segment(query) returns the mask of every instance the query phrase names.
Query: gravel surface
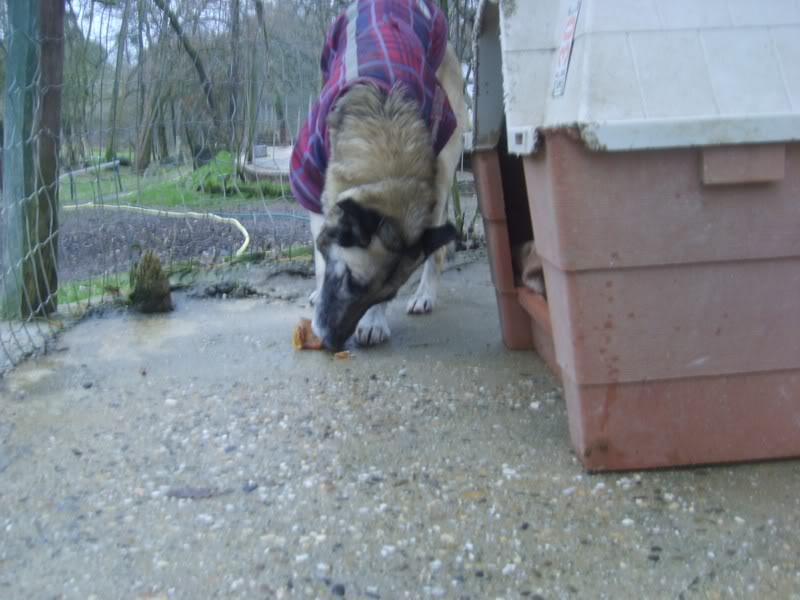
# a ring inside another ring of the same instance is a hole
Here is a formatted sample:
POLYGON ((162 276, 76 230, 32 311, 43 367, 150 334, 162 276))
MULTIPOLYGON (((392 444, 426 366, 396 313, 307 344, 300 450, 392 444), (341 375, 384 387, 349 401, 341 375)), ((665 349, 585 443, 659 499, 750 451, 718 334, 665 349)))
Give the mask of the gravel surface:
POLYGON ((571 452, 561 390, 532 352, 506 352, 500 343, 493 290, 485 260, 447 272, 441 296, 444 304, 433 317, 410 318, 402 314, 403 298, 388 313, 394 337, 384 348, 357 351, 346 361, 317 352, 293 353, 290 343, 292 325, 311 310, 303 303, 312 281, 287 277, 273 278, 277 299, 202 300, 176 295, 177 311, 149 319, 112 311, 79 325, 59 339, 59 351, 26 364, 0 382, 0 593, 1 598, 685 598, 799 598, 800 577, 800 464, 793 462, 643 473, 587 475, 571 452))

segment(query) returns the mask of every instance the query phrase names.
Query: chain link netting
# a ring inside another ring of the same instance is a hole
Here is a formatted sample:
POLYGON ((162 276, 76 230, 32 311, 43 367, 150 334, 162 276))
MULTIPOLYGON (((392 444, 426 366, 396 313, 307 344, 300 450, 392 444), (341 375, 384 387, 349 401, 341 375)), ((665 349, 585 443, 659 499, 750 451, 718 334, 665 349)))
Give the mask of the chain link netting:
POLYGON ((87 308, 127 294, 129 270, 145 250, 154 250, 169 271, 256 257, 267 260, 309 254, 308 216, 289 198, 287 173, 291 144, 319 87, 318 60, 322 37, 314 33, 300 4, 224 0, 198 3, 157 0, 75 1, 67 4, 60 40, 63 80, 58 82, 60 139, 50 185, 42 167, 44 140, 56 140, 44 122, 49 83, 42 72, 53 58, 36 2, 2 2, 4 114, 3 199, 0 209, 0 372, 47 345, 68 319, 85 315, 87 308))
MULTIPOLYGON (((102 302, 127 297, 130 270, 145 250, 155 251, 169 272, 253 259, 272 260, 311 254, 308 216, 290 197, 287 176, 291 146, 320 87, 319 53, 329 24, 346 4, 346 0, 74 0, 0 0, 0 64, 4 149, 0 166, 0 374, 25 357, 45 347, 67 320, 78 318, 102 302)), ((451 39, 465 63, 475 0, 451 0, 451 39)))

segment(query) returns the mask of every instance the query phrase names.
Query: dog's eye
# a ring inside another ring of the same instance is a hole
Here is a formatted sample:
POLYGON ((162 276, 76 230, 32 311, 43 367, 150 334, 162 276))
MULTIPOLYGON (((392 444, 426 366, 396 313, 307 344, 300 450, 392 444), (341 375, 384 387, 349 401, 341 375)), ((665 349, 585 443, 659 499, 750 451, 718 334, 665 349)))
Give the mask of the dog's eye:
POLYGON ((354 278, 350 270, 351 269, 347 269, 345 277, 346 286, 349 292, 355 295, 365 292, 367 288, 367 286, 360 283, 354 278))
POLYGON ((352 231, 341 231, 337 241, 340 246, 344 248, 349 248, 358 245, 359 241, 353 233, 352 231))

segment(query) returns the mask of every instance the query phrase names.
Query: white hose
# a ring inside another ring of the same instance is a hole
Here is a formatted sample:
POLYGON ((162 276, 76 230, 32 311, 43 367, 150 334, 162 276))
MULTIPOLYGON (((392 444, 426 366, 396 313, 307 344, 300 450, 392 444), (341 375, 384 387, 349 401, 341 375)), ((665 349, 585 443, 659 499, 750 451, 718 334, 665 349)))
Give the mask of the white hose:
POLYGON ((244 227, 237 219, 228 217, 223 217, 210 213, 201 213, 189 211, 185 212, 171 211, 147 208, 130 205, 103 204, 98 206, 94 201, 77 205, 65 204, 61 206, 61 210, 74 210, 86 208, 97 208, 123 210, 142 212, 159 216, 164 216, 178 218, 189 217, 199 219, 209 219, 215 222, 233 225, 244 237, 244 241, 235 254, 236 257, 243 255, 250 245, 250 237, 248 232, 244 227))

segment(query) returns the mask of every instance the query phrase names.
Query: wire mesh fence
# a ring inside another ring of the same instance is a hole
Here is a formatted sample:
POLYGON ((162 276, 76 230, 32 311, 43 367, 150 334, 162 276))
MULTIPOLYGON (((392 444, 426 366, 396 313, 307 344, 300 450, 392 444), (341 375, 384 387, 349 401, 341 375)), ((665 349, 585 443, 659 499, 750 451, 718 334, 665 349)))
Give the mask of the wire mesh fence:
MULTIPOLYGON (((346 3, 342 0, 71 0, 9 0, 0 3, 3 152, 1 168, 0 241, 0 373, 34 351, 43 349, 67 319, 84 315, 88 307, 127 294, 130 270, 145 250, 154 251, 168 270, 220 264, 254 256, 270 260, 311 254, 308 216, 290 197, 287 177, 291 146, 320 87, 319 57, 327 26, 346 3)), ((462 22, 473 0, 465 0, 450 7, 462 22)))
POLYGON ((154 251, 167 269, 197 265, 208 266, 255 254, 270 258, 308 253, 309 234, 306 214, 289 197, 286 176, 290 147, 318 86, 319 36, 300 35, 306 25, 296 6, 247 1, 194 3, 157 0, 121 0, 114 2, 11 1, 2 3, 3 59, 3 199, 0 211, 2 250, 0 261, 0 372, 46 344, 68 318, 84 314, 88 306, 126 294, 130 269, 144 250, 154 251))

